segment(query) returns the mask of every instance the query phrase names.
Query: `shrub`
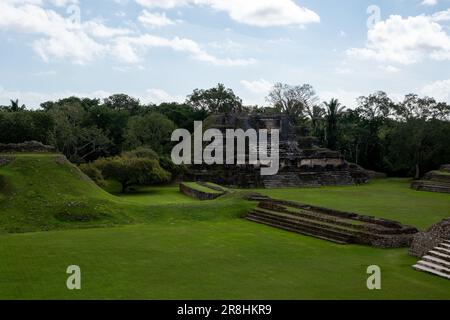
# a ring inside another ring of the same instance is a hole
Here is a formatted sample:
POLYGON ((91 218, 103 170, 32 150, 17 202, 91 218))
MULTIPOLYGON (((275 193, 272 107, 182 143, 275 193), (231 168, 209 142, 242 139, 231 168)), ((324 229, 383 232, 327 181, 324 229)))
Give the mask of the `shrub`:
POLYGON ((122 155, 124 157, 131 157, 144 158, 158 160, 159 158, 158 154, 152 149, 147 147, 140 147, 134 150, 123 152, 122 155))
POLYGON ((105 182, 101 171, 94 164, 90 163, 86 164, 81 164, 79 167, 80 170, 90 178, 98 185, 100 186, 104 186, 105 182))
POLYGON ((122 187, 122 193, 126 193, 130 186, 138 184, 143 185, 148 185, 167 182, 171 180, 171 175, 160 166, 158 161, 153 159, 132 157, 125 157, 118 157, 99 159, 94 163, 96 167, 100 169, 104 177, 114 179, 121 183, 122 187))

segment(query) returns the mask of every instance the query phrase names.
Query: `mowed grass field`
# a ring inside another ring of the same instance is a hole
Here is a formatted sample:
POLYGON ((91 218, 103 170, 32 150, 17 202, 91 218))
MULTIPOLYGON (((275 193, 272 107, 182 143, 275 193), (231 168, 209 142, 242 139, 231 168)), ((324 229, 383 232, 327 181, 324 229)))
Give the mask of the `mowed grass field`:
MULTIPOLYGON (((68 194, 52 197, 44 192, 52 180, 44 182, 27 204, 25 195, 16 204, 13 189, 26 188, 19 166, 32 165, 24 159, 17 159, 26 163, 14 162, 0 169, 7 182, 0 193, 1 225, 5 231, 0 236, 0 299, 450 299, 450 281, 413 270, 410 266, 418 260, 408 255, 407 249, 386 250, 354 245, 343 246, 250 222, 240 218, 255 204, 241 199, 236 193, 213 201, 202 202, 193 200, 179 193, 176 186, 143 188, 130 195, 116 196, 96 189, 82 195, 84 210, 74 210, 77 217, 93 202, 99 201, 103 205, 98 210, 99 218, 86 221, 68 221, 52 220, 65 200, 74 201, 69 189, 63 191, 68 194), (372 292, 366 288, 367 266, 380 265, 382 272, 382 290, 372 292), (5 233, 14 223, 20 225, 20 231, 41 228, 42 224, 27 216, 40 213, 40 208, 45 208, 39 219, 51 219, 50 232, 5 233), (66 287, 68 265, 80 265, 82 290, 70 292, 66 287), (39 197, 58 202, 59 206, 39 207, 39 197)), ((275 197, 290 199, 313 204, 386 217, 424 228, 450 215, 450 195, 410 191, 407 180, 389 179, 372 182, 365 186, 311 189, 257 190, 275 197)), ((46 167, 52 167, 52 158, 41 159, 34 169, 33 179, 46 167)), ((67 175, 60 183, 79 185, 67 175)), ((58 175, 58 169, 52 168, 53 175, 58 175)))

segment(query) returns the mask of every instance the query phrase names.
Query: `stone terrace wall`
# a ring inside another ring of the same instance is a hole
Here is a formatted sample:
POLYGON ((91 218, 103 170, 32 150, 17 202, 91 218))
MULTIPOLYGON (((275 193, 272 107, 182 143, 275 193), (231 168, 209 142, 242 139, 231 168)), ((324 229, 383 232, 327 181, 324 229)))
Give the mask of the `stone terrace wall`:
POLYGON ((40 142, 34 141, 29 141, 27 142, 15 144, 0 144, 0 153, 4 153, 25 152, 55 152, 55 148, 51 146, 45 145, 40 142))
POLYGON ((186 195, 195 199, 202 200, 213 200, 223 195, 225 193, 208 193, 204 192, 191 188, 186 185, 182 183, 181 183, 179 189, 180 187, 180 192, 181 192, 186 195))

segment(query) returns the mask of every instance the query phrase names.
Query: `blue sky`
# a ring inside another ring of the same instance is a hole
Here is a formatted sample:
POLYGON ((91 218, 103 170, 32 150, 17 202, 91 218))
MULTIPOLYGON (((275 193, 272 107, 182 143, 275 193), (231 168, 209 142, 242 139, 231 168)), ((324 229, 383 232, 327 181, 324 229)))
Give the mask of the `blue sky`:
POLYGON ((343 1, 329 0, 302 1, 297 0, 160 0, 0 0, 0 104, 7 104, 10 99, 17 99, 31 107, 38 107, 41 102, 73 95, 103 98, 113 93, 126 93, 139 98, 144 102, 181 101, 196 88, 209 88, 220 82, 233 89, 248 104, 265 104, 265 97, 274 83, 312 84, 323 101, 335 96, 350 107, 354 106, 356 97, 382 89, 396 99, 407 93, 414 92, 450 102, 450 0, 387 0, 383 1, 347 0, 343 1))

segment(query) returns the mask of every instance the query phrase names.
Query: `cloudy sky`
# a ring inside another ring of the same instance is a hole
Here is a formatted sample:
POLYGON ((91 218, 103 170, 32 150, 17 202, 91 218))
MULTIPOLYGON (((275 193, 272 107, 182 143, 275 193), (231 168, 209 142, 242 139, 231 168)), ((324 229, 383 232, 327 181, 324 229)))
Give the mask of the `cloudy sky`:
POLYGON ((8 104, 9 99, 17 99, 31 107, 38 107, 41 102, 72 95, 102 98, 112 93, 126 93, 139 98, 144 102, 181 101, 195 88, 209 88, 220 82, 231 88, 249 104, 262 104, 273 83, 312 84, 323 100, 336 96, 351 108, 357 96, 383 90, 395 98, 410 92, 433 96, 450 102, 450 0, 308 0, 52 0, 0 0, 0 104, 8 104))

